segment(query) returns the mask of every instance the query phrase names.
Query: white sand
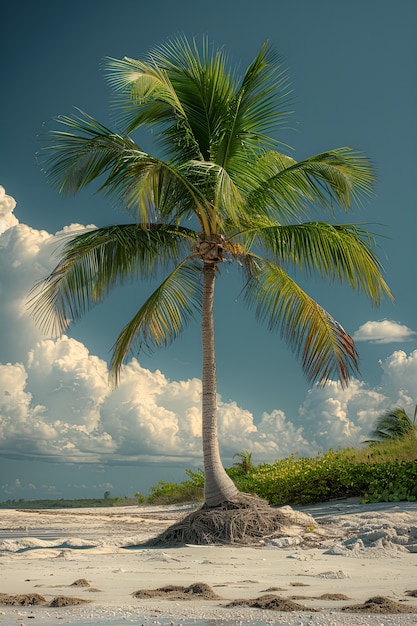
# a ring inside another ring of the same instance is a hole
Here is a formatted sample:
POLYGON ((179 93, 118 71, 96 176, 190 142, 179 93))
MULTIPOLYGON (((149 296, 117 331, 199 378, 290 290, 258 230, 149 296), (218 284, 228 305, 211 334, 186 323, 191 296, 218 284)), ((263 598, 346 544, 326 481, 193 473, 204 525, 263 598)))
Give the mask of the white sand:
POLYGON ((0 510, 0 594, 41 594, 48 602, 59 595, 88 599, 91 603, 73 607, 15 606, 0 606, 0 625, 63 624, 201 624, 206 620, 221 622, 326 626, 348 624, 376 625, 417 624, 417 613, 382 615, 340 612, 341 607, 362 602, 377 595, 417 608, 417 598, 406 595, 406 590, 417 590, 417 503, 398 503, 362 506, 351 500, 301 509, 314 517, 314 530, 306 517, 299 524, 288 529, 287 537, 260 547, 226 547, 136 548, 132 547, 163 530, 193 507, 137 507, 35 511, 0 510), (207 583, 222 600, 196 600, 136 599, 131 594, 140 589, 153 589, 168 585, 188 586, 197 582, 207 583), (225 608, 226 603, 239 598, 257 598, 268 592, 287 598, 305 596, 294 600, 310 608, 321 609, 318 613, 312 611, 288 613, 238 607, 225 608), (350 600, 325 600, 316 598, 324 593, 344 593, 350 600), (91 587, 70 586, 79 579, 86 579, 91 587))

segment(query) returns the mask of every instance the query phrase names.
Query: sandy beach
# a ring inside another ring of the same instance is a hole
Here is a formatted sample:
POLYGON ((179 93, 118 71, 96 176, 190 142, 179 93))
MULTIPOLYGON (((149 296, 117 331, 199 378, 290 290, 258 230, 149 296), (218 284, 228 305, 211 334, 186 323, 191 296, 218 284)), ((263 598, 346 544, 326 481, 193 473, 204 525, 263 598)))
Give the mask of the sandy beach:
POLYGON ((173 548, 152 548, 139 546, 197 506, 121 507, 97 509, 35 510, 0 510, 0 625, 57 624, 104 624, 111 626, 126 624, 254 624, 320 625, 359 624, 365 625, 417 624, 417 503, 390 503, 362 505, 351 499, 296 509, 295 521, 280 538, 249 547, 187 545, 173 548))

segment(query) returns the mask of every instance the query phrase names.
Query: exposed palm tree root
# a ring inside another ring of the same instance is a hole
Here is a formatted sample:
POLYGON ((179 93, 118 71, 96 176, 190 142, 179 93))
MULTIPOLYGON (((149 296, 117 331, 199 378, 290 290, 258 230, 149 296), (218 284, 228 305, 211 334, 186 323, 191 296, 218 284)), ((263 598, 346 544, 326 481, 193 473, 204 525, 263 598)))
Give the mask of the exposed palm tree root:
POLYGON ((305 529, 314 522, 313 517, 294 511, 289 506, 275 509, 258 496, 241 493, 235 500, 223 502, 220 506, 212 507, 204 505, 171 526, 161 534, 147 542, 147 545, 158 546, 180 545, 189 544, 199 545, 216 544, 259 544, 265 540, 288 535, 288 527, 298 526, 305 529))

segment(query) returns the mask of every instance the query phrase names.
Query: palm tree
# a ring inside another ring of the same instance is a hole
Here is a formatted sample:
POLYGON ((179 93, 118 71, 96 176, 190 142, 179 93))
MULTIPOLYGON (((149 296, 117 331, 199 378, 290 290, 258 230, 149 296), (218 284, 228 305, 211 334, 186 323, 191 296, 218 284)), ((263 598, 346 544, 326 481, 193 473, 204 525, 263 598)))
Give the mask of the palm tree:
POLYGON ((413 418, 411 419, 403 407, 395 407, 378 417, 374 429, 371 433, 372 439, 366 441, 365 443, 379 443, 385 441, 389 441, 401 439, 409 435, 414 432, 417 436, 417 426, 416 422, 417 416, 417 404, 414 410, 413 418))
POLYGON ((116 385, 123 362, 132 351, 157 348, 174 340, 191 319, 201 314, 203 362, 202 375, 202 434, 205 480, 205 505, 212 508, 241 497, 223 467, 219 452, 216 410, 216 371, 213 312, 215 277, 220 277, 223 264, 234 264, 242 274, 245 302, 254 308, 256 317, 273 331, 278 330, 299 358, 307 380, 323 384, 334 375, 345 385, 358 365, 358 356, 352 339, 335 319, 308 295, 288 273, 290 268, 347 284, 377 303, 390 292, 382 277, 382 268, 374 250, 374 237, 360 226, 304 220, 314 206, 333 212, 335 203, 347 212, 352 202, 372 192, 374 175, 366 156, 347 147, 330 150, 298 162, 283 153, 273 133, 288 120, 289 87, 277 54, 265 43, 240 80, 223 53, 204 40, 201 46, 181 36, 150 51, 142 61, 129 58, 107 61, 107 76, 115 94, 119 132, 114 132, 84 112, 58 118, 59 127, 51 131, 40 154, 49 183, 61 193, 72 195, 96 180, 100 191, 112 197, 131 217, 131 223, 86 230, 66 242, 56 268, 39 285, 31 306, 38 323, 46 329, 61 332, 119 283, 132 279, 144 280, 162 275, 162 281, 123 328, 114 345, 109 369, 116 385), (143 128, 150 130, 160 156, 145 152, 131 135, 143 128))
POLYGON ((234 454, 233 457, 240 460, 234 462, 234 466, 239 467, 244 474, 249 474, 253 468, 252 457, 252 453, 247 450, 242 450, 242 451, 234 454))

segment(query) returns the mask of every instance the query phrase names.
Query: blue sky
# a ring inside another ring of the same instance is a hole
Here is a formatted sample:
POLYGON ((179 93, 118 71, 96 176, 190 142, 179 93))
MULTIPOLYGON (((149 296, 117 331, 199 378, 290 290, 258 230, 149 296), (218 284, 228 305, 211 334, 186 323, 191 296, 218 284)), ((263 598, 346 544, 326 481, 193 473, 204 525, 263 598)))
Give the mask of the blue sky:
POLYGON ((297 160, 331 148, 347 145, 364 151, 374 163, 378 177, 375 196, 342 220, 369 223, 368 228, 379 235, 380 253, 395 300, 376 309, 365 298, 339 286, 313 281, 303 285, 358 341, 361 373, 344 392, 333 381, 323 390, 308 387, 295 358, 280 339, 258 325, 239 297, 240 283, 225 268, 217 285, 216 332, 221 450, 227 465, 235 452, 248 448, 255 462, 272 461, 296 452, 306 455, 341 445, 357 445, 367 436, 378 414, 399 403, 411 412, 417 400, 417 292, 415 288, 417 219, 414 188, 417 161, 416 4, 413 0, 350 0, 301 0, 295 3, 268 0, 259 2, 214 0, 207 5, 186 0, 171 2, 75 0, 58 11, 56 2, 23 0, 3 8, 1 45, 2 73, 0 168, 0 487, 0 499, 17 498, 101 496, 107 489, 115 496, 145 491, 159 480, 181 480, 185 468, 201 466, 199 397, 201 360, 199 325, 191 325, 174 345, 150 355, 141 355, 127 364, 118 391, 111 393, 107 383, 107 363, 114 338, 143 298, 138 286, 120 289, 60 338, 43 337, 27 314, 25 303, 30 286, 52 268, 57 232, 91 224, 102 225, 124 220, 107 201, 89 189, 73 199, 63 198, 49 188, 35 159, 41 136, 55 115, 72 113, 74 105, 109 124, 109 92, 101 69, 104 57, 140 57, 146 50, 181 32, 189 37, 207 35, 216 45, 224 45, 232 63, 244 69, 267 39, 282 55, 294 89, 294 112, 290 127, 278 137, 293 147, 297 160))

